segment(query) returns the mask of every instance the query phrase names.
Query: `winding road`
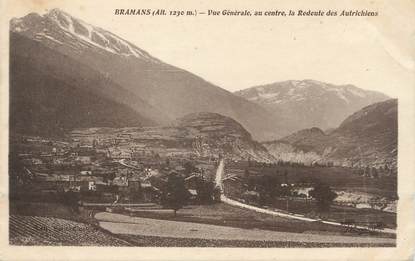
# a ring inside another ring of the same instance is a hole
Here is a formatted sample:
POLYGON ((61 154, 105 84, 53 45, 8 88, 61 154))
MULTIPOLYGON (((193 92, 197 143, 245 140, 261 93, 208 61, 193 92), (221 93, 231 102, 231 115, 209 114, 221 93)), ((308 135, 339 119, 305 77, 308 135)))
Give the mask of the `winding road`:
MULTIPOLYGON (((389 237, 372 237, 338 235, 329 233, 301 233, 274 231, 261 229, 250 229, 200 223, 158 219, 139 217, 134 217, 116 213, 101 212, 94 215, 101 227, 115 234, 133 235, 142 236, 157 236, 167 238, 207 239, 216 240, 233 240, 256 241, 288 242, 307 243, 326 243, 349 244, 392 245, 396 244, 396 239, 389 237)), ((281 217, 301 220, 307 222, 315 222, 317 220, 310 218, 290 213, 285 213, 273 210, 259 208, 230 199, 222 193, 221 198, 224 203, 258 212, 281 217)), ((221 160, 218 167, 215 181, 217 186, 222 189, 223 187, 222 181, 225 179, 224 174, 225 161, 221 160)), ((342 226, 340 223, 327 221, 318 220, 319 222, 338 226, 342 226)), ((388 230, 382 232, 395 233, 395 230, 388 230)))
POLYGON ((275 241, 311 243, 370 244, 395 244, 395 239, 391 238, 367 237, 357 237, 327 234, 298 233, 274 231, 258 229, 249 229, 189 222, 152 219, 153 218, 134 217, 113 213, 101 212, 94 215, 101 227, 115 234, 121 234, 147 236, 152 236, 195 239, 227 240, 264 241, 275 241))
MULTIPOLYGON (((309 218, 302 215, 291 213, 284 213, 280 211, 261 208, 250 205, 231 199, 227 197, 223 194, 223 184, 222 182, 224 178, 224 165, 225 167, 224 159, 221 159, 218 168, 216 172, 215 182, 217 187, 220 188, 221 194, 221 201, 225 203, 230 205, 252 210, 261 213, 282 217, 311 222, 319 221, 320 222, 326 224, 344 227, 341 223, 336 222, 317 219, 309 218)), ((378 232, 396 234, 396 230, 387 228, 381 230, 375 230, 378 232)), ((356 228, 361 229, 369 229, 369 227, 363 226, 356 226, 356 228)))

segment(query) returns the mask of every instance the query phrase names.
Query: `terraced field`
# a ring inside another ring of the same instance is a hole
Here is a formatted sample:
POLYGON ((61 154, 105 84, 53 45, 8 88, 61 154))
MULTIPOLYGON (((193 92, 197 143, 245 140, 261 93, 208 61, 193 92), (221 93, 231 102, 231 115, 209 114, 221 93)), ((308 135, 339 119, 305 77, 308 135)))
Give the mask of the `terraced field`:
POLYGON ((88 246, 129 246, 130 244, 125 241, 111 235, 91 225, 58 218, 34 216, 11 215, 9 219, 9 243, 12 245, 53 245, 88 246))

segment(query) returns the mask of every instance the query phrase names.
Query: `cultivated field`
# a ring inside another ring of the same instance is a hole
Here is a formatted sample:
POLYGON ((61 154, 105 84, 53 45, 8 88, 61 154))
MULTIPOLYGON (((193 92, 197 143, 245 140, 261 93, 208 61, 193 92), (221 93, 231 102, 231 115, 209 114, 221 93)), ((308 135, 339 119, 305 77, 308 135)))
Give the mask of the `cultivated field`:
POLYGON ((395 244, 385 243, 374 244, 372 243, 325 243, 281 241, 260 241, 238 240, 227 240, 191 238, 158 237, 156 236, 126 235, 117 235, 127 240, 135 246, 148 247, 222 247, 229 248, 227 247, 252 248, 254 247, 259 248, 306 248, 325 247, 323 248, 332 247, 393 247, 395 244))
POLYGON ((249 229, 221 226, 196 223, 154 219, 135 217, 112 213, 101 212, 96 214, 94 218, 98 219, 101 227, 108 230, 114 234, 127 235, 132 238, 137 237, 143 239, 145 238, 150 239, 151 237, 162 238, 162 245, 169 243, 163 243, 171 239, 180 241, 192 239, 201 240, 220 240, 240 241, 257 242, 259 246, 270 242, 286 242, 284 243, 293 242, 301 245, 314 244, 323 244, 336 246, 352 244, 359 245, 359 244, 375 246, 393 246, 395 243, 395 239, 389 238, 362 237, 350 236, 327 235, 315 233, 297 233, 281 232, 258 229, 249 229))
MULTIPOLYGON (((335 191, 346 191, 350 194, 356 193, 356 195, 364 194, 383 199, 393 200, 397 199, 396 190, 396 177, 380 177, 375 179, 354 174, 352 169, 341 167, 317 167, 295 166, 276 166, 270 167, 266 166, 262 167, 254 166, 249 167, 247 163, 241 162, 227 165, 225 172, 227 176, 240 176, 242 183, 247 182, 244 174, 245 170, 249 170, 250 177, 268 175, 277 176, 280 181, 295 184, 301 184, 318 180, 327 184, 335 191)), ((355 225, 366 226, 381 222, 388 228, 396 229, 396 213, 389 212, 368 208, 357 208, 339 204, 334 202, 329 213, 325 213, 325 219, 337 222, 342 222, 345 220, 354 220, 355 225)), ((318 218, 319 213, 315 213, 317 208, 315 201, 309 200, 302 198, 289 197, 289 199, 283 198, 276 198, 269 207, 284 211, 303 215, 313 218, 318 218)), ((238 186, 228 181, 225 185, 225 193, 228 197, 237 200, 241 200, 243 191, 238 186)))
POLYGON ((123 240, 117 238, 91 225, 58 218, 33 216, 27 216, 11 215, 9 221, 10 237, 9 235, 10 244, 15 245, 55 245, 78 246, 128 246, 130 244, 123 240))
POLYGON ((305 233, 315 233, 337 235, 371 236, 382 237, 391 237, 391 235, 384 234, 360 230, 348 231, 343 227, 326 224, 319 222, 307 222, 260 213, 250 210, 228 205, 223 203, 208 205, 192 205, 186 206, 178 211, 175 218, 172 210, 164 209, 155 209, 149 210, 141 208, 129 208, 124 214, 139 217, 178 221, 201 223, 250 229, 260 229, 284 232, 305 233))

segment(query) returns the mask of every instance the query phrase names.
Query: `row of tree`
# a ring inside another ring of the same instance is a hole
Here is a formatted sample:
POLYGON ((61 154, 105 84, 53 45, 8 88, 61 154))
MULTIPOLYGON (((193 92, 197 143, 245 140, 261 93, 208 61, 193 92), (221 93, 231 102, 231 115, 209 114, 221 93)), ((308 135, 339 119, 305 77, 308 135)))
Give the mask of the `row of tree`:
MULTIPOLYGON (((188 204, 191 197, 191 195, 186 187, 185 181, 183 177, 179 175, 175 174, 171 174, 168 178, 166 184, 163 186, 160 200, 162 205, 167 208, 170 208, 174 210, 174 215, 176 216, 177 211, 187 204, 188 204)), ((196 186, 196 196, 195 201, 200 204, 210 204, 220 202, 220 192, 219 188, 215 187, 213 182, 204 179, 200 177, 194 177, 196 186)))
MULTIPOLYGON (((287 177, 287 172, 284 173, 284 179, 283 183, 277 175, 272 175, 250 176, 248 169, 245 172, 245 177, 246 187, 247 191, 252 191, 257 193, 257 203, 260 205, 272 205, 275 199, 279 197, 290 197, 295 196, 292 186, 288 184, 287 177)), ((312 184, 313 188, 308 192, 309 196, 315 199, 318 210, 322 212, 328 211, 333 201, 338 195, 326 184, 315 178, 312 184)))
MULTIPOLYGON (((301 162, 295 162, 279 160, 273 163, 259 162, 248 159, 248 167, 259 167, 263 168, 265 167, 269 168, 281 166, 280 167, 286 166, 284 167, 306 167, 310 168, 323 167, 333 167, 335 166, 334 162, 329 161, 327 162, 314 162, 310 165, 306 165, 301 162)), ((375 167, 374 166, 370 167, 371 166, 361 167, 351 167, 355 173, 360 175, 375 178, 377 178, 383 175, 392 175, 394 171, 387 163, 383 166, 375 167)))

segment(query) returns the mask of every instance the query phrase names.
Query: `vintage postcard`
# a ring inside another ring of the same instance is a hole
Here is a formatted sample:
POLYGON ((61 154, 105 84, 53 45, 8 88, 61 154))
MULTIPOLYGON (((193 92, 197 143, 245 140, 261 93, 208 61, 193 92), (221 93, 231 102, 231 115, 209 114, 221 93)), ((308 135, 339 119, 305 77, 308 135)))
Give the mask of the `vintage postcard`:
POLYGON ((164 1, 1 0, 1 176, 0 260, 292 260, 413 260, 415 244, 414 209, 415 61, 415 2, 410 0, 308 1, 164 1))

